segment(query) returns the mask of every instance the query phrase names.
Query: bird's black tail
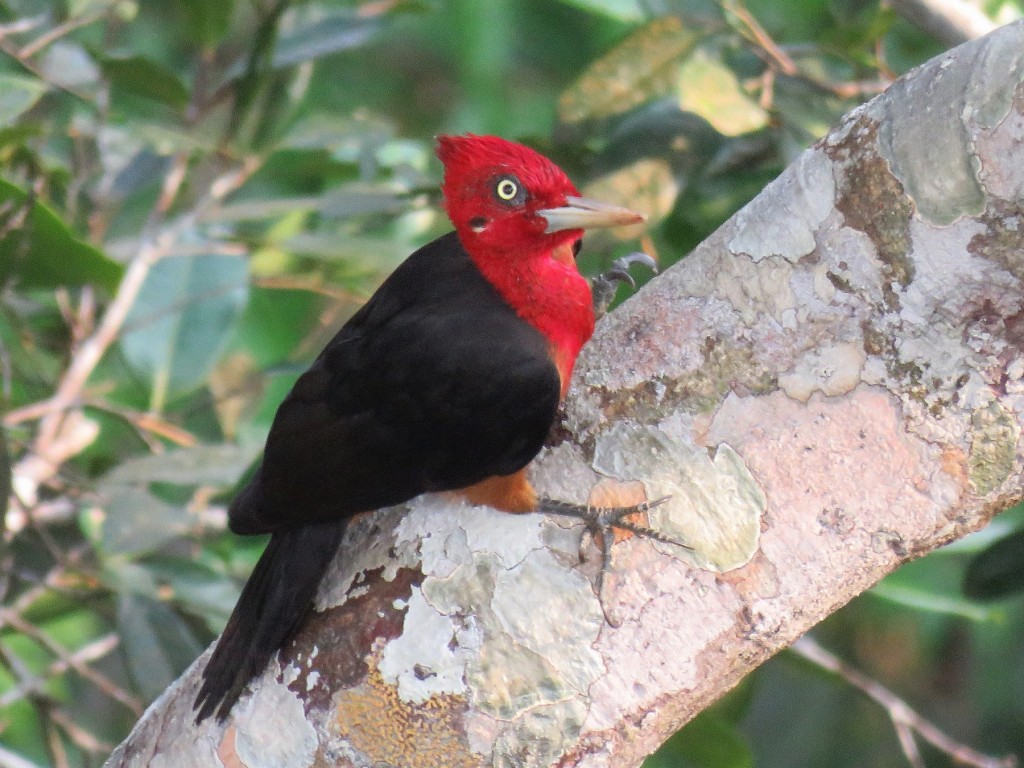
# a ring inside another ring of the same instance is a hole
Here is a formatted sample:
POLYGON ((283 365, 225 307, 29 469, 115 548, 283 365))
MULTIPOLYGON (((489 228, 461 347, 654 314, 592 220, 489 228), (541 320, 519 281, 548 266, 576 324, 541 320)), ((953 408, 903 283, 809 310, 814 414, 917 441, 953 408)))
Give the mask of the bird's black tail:
POLYGON ((334 522, 304 526, 291 530, 275 532, 245 586, 223 633, 203 672, 203 683, 194 705, 197 710, 196 723, 200 722, 215 712, 219 720, 225 719, 251 679, 263 671, 275 652, 289 639, 311 608, 318 586, 342 539, 347 519, 334 522))

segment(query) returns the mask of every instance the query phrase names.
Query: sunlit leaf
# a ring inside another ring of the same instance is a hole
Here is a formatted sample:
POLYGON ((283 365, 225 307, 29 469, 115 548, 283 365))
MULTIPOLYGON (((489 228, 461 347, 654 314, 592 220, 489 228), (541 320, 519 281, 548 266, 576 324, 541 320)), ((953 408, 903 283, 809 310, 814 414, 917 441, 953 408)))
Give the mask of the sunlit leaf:
POLYGON ((46 84, 37 78, 4 73, 0 73, 0 127, 8 126, 15 122, 22 113, 33 106, 49 88, 46 84))
POLYGON ((584 189, 585 194, 607 203, 621 205, 644 214, 648 218, 644 224, 612 230, 613 234, 622 239, 630 239, 636 237, 648 228, 653 227, 671 211, 679 190, 679 185, 668 163, 664 160, 649 158, 633 163, 588 184, 584 189))
POLYGON ((152 381, 153 406, 159 409, 167 398, 182 394, 198 386, 210 371, 245 304, 247 292, 247 264, 243 258, 217 255, 166 258, 156 263, 149 274, 125 323, 126 331, 121 340, 121 346, 130 365, 152 381))
POLYGON ((701 40, 698 33, 686 27, 678 17, 667 16, 651 22, 629 36, 621 43, 591 65, 578 80, 559 98, 558 115, 562 122, 571 124, 593 119, 599 119, 626 112, 647 101, 673 93, 676 87, 679 63, 689 56, 701 40))
POLYGON ((47 288, 93 284, 113 292, 120 280, 123 268, 96 249, 78 239, 70 229, 46 206, 34 200, 30 202, 25 192, 10 183, 0 180, 0 279, 0 283, 12 283, 22 289, 47 288))
POLYGON ((869 593, 887 601, 928 613, 952 615, 979 622, 1002 621, 1005 617, 1005 612, 997 608, 990 608, 946 594, 929 591, 907 584, 897 584, 884 580, 871 589, 869 593))
POLYGON ((623 21, 639 21, 645 18, 647 14, 639 0, 562 0, 567 4, 575 6, 589 12, 600 14, 623 21))
POLYGON ((972 560, 965 574, 963 588, 965 594, 973 599, 990 600, 1000 599, 1024 591, 1024 531, 1018 531, 997 541, 972 560))
POLYGON ((728 136, 736 136, 763 128, 768 122, 768 113, 744 92, 734 72, 719 61, 704 52, 698 51, 680 66, 678 83, 680 107, 704 118, 722 134, 728 136))

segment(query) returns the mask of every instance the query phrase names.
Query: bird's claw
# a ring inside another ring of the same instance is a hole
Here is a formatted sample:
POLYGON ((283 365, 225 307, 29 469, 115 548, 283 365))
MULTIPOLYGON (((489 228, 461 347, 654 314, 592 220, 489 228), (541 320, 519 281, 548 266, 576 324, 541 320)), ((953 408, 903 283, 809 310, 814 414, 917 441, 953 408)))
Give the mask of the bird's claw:
POLYGON ((603 597, 604 574, 611 569, 611 554, 615 529, 625 530, 637 536, 677 547, 692 552, 694 547, 666 536, 660 532, 648 527, 634 523, 626 518, 638 513, 644 513, 670 500, 669 495, 654 500, 624 507, 600 507, 581 505, 545 498, 539 500, 537 511, 581 519, 596 542, 600 542, 602 553, 602 565, 596 580, 596 590, 606 621, 612 626, 618 626, 620 622, 610 615, 606 609, 603 597))
POLYGON ((609 269, 600 275, 602 279, 623 282, 628 282, 632 288, 636 289, 636 283, 629 270, 633 264, 641 264, 647 268, 654 274, 658 274, 657 264, 651 256, 643 252, 633 252, 615 260, 609 269))
POLYGON ((614 298, 616 289, 619 283, 626 282, 635 290, 636 283, 629 270, 633 264, 642 264, 656 274, 658 273, 657 264, 651 256, 642 252, 632 252, 615 260, 608 270, 593 278, 592 283, 593 302, 596 316, 603 315, 614 298))

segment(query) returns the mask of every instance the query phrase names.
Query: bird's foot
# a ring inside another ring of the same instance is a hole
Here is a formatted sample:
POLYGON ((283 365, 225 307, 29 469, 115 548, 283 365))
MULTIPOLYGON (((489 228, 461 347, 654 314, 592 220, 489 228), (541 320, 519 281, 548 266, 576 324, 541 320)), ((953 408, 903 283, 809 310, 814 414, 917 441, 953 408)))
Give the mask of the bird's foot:
POLYGON ((654 259, 646 253, 640 252, 633 252, 615 260, 609 269, 591 280, 594 313, 599 317, 604 314, 614 298, 619 284, 624 282, 629 283, 635 290, 636 284, 629 271, 630 267, 634 264, 642 264, 655 274, 659 273, 654 259))
POLYGON ((603 589, 605 573, 610 570, 612 546, 615 542, 615 529, 626 531, 638 536, 693 552, 692 546, 671 538, 652 528, 633 522, 630 517, 639 513, 645 513, 667 501, 670 497, 666 496, 653 500, 622 507, 602 507, 577 504, 543 497, 538 500, 537 512, 572 517, 582 520, 602 551, 602 565, 597 577, 596 590, 605 620, 612 626, 618 626, 620 622, 609 615, 604 602, 603 589))

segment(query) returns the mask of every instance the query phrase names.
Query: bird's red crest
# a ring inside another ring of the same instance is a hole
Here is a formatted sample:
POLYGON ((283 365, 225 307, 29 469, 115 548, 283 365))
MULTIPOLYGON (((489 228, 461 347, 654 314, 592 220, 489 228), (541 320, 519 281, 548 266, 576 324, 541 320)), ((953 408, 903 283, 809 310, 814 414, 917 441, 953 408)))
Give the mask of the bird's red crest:
MULTIPOLYGON (((517 249, 530 248, 526 240, 544 241, 544 222, 535 215, 538 210, 565 205, 565 196, 578 195, 578 191, 566 174, 553 162, 530 148, 495 136, 479 136, 470 134, 462 136, 442 136, 437 139, 437 154, 446 169, 442 188, 447 214, 467 245, 474 232, 480 234, 485 225, 493 225, 481 239, 491 249, 506 244, 517 249), (514 179, 523 198, 519 206, 510 206, 495 197, 495 183, 507 174, 514 179)), ((550 247, 550 239, 543 244, 550 247)))

